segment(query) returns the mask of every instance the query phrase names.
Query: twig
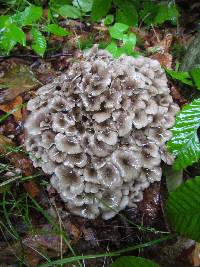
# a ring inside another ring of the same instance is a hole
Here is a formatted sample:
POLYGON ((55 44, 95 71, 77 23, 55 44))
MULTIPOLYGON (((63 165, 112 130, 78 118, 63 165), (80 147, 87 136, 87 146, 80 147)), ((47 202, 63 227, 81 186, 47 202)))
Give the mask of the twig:
MULTIPOLYGON (((12 54, 14 55, 10 55, 0 56, 0 59, 4 60, 6 59, 15 57, 20 58, 26 58, 37 59, 41 58, 40 56, 36 55, 22 55, 16 54, 18 55, 12 54)), ((57 54, 46 56, 45 55, 44 59, 54 58, 56 57, 67 56, 72 56, 72 54, 68 53, 59 53, 57 54)))

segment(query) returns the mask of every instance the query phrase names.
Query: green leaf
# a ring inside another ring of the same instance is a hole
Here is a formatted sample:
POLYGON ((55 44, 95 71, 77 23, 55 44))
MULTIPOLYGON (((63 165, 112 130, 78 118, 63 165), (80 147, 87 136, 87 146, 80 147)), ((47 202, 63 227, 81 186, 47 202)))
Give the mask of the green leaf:
POLYGON ((186 182, 177 188, 174 192, 170 193, 169 197, 167 201, 166 209, 166 213, 173 228, 180 234, 196 241, 200 242, 200 229, 199 225, 200 219, 200 199, 199 195, 200 189, 200 176, 187 180, 186 182))
POLYGON ((1 51, 2 49, 5 53, 6 51, 6 54, 10 54, 9 53, 16 44, 17 43, 12 37, 12 36, 8 30, 7 32, 5 32, 2 36, 0 40, 0 45, 1 51))
POLYGON ((66 36, 70 33, 69 32, 65 30, 65 29, 61 27, 56 24, 50 24, 46 26, 45 31, 46 31, 59 36, 66 36))
POLYGON ((120 40, 123 40, 124 36, 124 32, 126 32, 128 30, 129 26, 122 23, 115 23, 114 25, 109 28, 109 32, 112 38, 120 40))
POLYGON ((92 20, 95 21, 99 21, 102 17, 106 16, 109 11, 111 6, 112 0, 94 0, 92 8, 92 20))
POLYGON ((189 85, 193 85, 193 83, 190 76, 188 72, 176 71, 174 71, 169 69, 165 69, 168 75, 169 75, 174 79, 178 80, 185 84, 189 85))
POLYGON ((148 1, 149 2, 145 2, 144 1, 143 6, 139 13, 141 21, 145 21, 143 22, 145 23, 150 26, 150 25, 154 23, 155 16, 157 15, 158 9, 158 4, 156 2, 152 2, 148 1))
POLYGON ((46 49, 46 40, 45 38, 40 31, 34 28, 33 27, 31 31, 32 39, 32 48, 38 55, 43 56, 46 49))
POLYGON ((144 258, 132 256, 125 256, 121 257, 114 262, 111 267, 158 267, 160 266, 156 263, 150 260, 144 258))
POLYGON ((126 52, 124 48, 125 47, 118 47, 116 43, 115 42, 111 42, 105 49, 111 53, 114 58, 117 58, 121 56, 122 54, 126 54, 126 52))
POLYGON ((0 16, 0 34, 4 29, 5 25, 9 18, 9 16, 0 16))
POLYGON ((73 0, 73 5, 78 8, 80 8, 83 12, 87 12, 86 13, 91 11, 92 9, 93 4, 93 0, 73 0))
POLYGON ((24 46, 26 45, 26 36, 25 34, 20 28, 13 24, 11 24, 8 30, 10 35, 14 41, 19 43, 24 46))
POLYGON ((18 43, 19 43, 24 46, 26 45, 26 36, 24 32, 18 27, 14 24, 9 24, 5 27, 6 31, 3 32, 3 33, 0 40, 0 45, 1 49, 5 51, 8 54, 13 47, 18 43))
POLYGON ((118 48, 116 43, 115 42, 111 42, 106 48, 107 52, 108 50, 115 58, 116 53, 118 48))
POLYGON ((128 55, 131 55, 135 47, 136 43, 136 35, 133 33, 129 33, 128 35, 126 34, 124 35, 123 40, 124 45, 123 46, 125 50, 128 55))
POLYGON ((186 167, 191 165, 196 162, 200 159, 200 144, 198 136, 197 131, 200 126, 200 99, 196 99, 189 104, 185 105, 182 110, 178 113, 176 118, 176 122, 174 126, 171 130, 173 135, 172 139, 167 144, 169 150, 176 155, 176 159, 173 166, 175 170, 180 170, 186 167))
POLYGON ((158 12, 154 20, 154 23, 160 25, 164 23, 166 21, 170 21, 174 24, 178 23, 177 22, 178 16, 179 18, 179 13, 176 7, 177 6, 173 4, 161 3, 159 5, 158 12))
POLYGON ((64 5, 62 6, 57 9, 56 10, 57 13, 62 16, 66 18, 69 18, 76 19, 81 17, 81 13, 80 9, 75 7, 71 5, 64 5))
POLYGON ((116 21, 122 23, 126 24, 130 26, 137 26, 138 24, 138 14, 134 4, 129 0, 115 0, 114 2, 118 5, 118 9, 116 15, 116 21))
POLYGON ((191 75, 195 85, 196 85, 197 89, 200 90, 200 68, 196 68, 191 71, 191 75))
POLYGON ((105 25, 109 25, 113 23, 114 21, 114 16, 112 15, 107 15, 103 21, 103 22, 105 25))
POLYGON ((12 22, 15 23, 20 26, 24 26, 33 24, 33 23, 38 21, 41 18, 43 10, 42 11, 42 7, 31 5, 27 7, 26 7, 24 11, 22 12, 20 12, 15 15, 11 17, 12 22))

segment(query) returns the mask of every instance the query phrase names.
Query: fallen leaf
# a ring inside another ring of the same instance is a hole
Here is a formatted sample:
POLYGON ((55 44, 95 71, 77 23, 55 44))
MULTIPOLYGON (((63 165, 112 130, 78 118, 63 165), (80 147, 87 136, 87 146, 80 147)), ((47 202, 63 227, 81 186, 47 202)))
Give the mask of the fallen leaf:
POLYGON ((7 152, 6 146, 15 146, 15 145, 12 141, 12 140, 2 135, 0 135, 0 152, 1 156, 5 156, 7 152))
POLYGON ((162 48, 165 52, 169 52, 169 50, 171 46, 173 39, 173 35, 168 33, 168 34, 165 35, 165 36, 157 45, 162 48))
POLYGON ((149 46, 147 50, 151 55, 152 53, 151 58, 154 59, 155 59, 159 61, 161 65, 167 68, 171 69, 172 65, 172 56, 169 52, 172 43, 173 37, 173 35, 171 34, 166 34, 162 40, 160 42, 160 40, 155 43, 154 46, 150 47, 149 46))
POLYGON ((191 254, 191 261, 194 267, 196 267, 200 266, 200 243, 196 243, 195 246, 195 247, 192 253, 191 254))
POLYGON ((1 110, 7 113, 11 113, 14 117, 16 120, 17 121, 22 121, 22 115, 21 108, 23 101, 21 96, 17 96, 14 100, 6 104, 1 104, 0 106, 0 110, 1 110))
POLYGON ((71 243, 74 244, 76 244, 81 237, 82 233, 82 231, 75 225, 70 222, 67 222, 65 226, 65 228, 68 234, 72 239, 71 243))
POLYGON ((0 79, 0 103, 4 103, 13 100, 17 96, 25 92, 35 88, 39 85, 41 85, 41 84, 34 76, 34 75, 29 66, 25 65, 16 65, 18 66, 14 66, 5 73, 0 79))
POLYGON ((39 194, 40 190, 37 184, 33 181, 27 181, 29 182, 24 182, 23 185, 26 191, 32 198, 34 198, 39 194))
POLYGON ((24 247, 26 258, 27 265, 32 267, 37 266, 38 266, 39 262, 45 258, 41 255, 48 255, 49 258, 55 257, 59 257, 61 253, 65 253, 68 249, 67 245, 65 243, 61 243, 61 236, 57 235, 53 233, 51 228, 47 225, 40 229, 38 229, 34 230, 35 234, 30 234, 23 238, 22 243, 24 247), (61 244, 62 246, 62 251, 61 248, 61 244), (43 233, 40 232, 45 232, 43 233))
POLYGON ((170 90, 171 92, 171 94, 174 100, 179 102, 180 106, 181 106, 187 103, 188 101, 184 98, 176 87, 172 85, 170 90))
POLYGON ((8 160, 17 168, 21 169, 23 174, 26 176, 31 176, 33 173, 33 166, 31 161, 24 153, 16 152, 14 153, 10 153, 9 156, 8 160))
POLYGON ((161 53, 160 54, 159 52, 154 54, 150 57, 153 59, 154 59, 158 60, 161 65, 162 66, 166 68, 171 69, 172 67, 172 56, 171 54, 167 52, 161 53))

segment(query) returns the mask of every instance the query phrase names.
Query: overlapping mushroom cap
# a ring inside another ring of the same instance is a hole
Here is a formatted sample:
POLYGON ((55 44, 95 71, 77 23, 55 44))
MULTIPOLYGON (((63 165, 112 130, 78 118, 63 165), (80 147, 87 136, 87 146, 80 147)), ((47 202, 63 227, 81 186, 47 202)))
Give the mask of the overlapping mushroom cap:
POLYGON ((113 59, 109 53, 95 46, 84 56, 83 60, 73 63, 67 72, 56 79, 50 84, 44 86, 37 91, 37 96, 29 101, 27 107, 30 113, 25 125, 26 133, 26 140, 25 144, 27 151, 29 151, 35 167, 41 167, 44 172, 51 175, 51 183, 57 190, 61 197, 68 205, 69 210, 73 213, 94 220, 100 213, 104 219, 108 219, 127 206, 133 206, 143 198, 143 190, 152 183, 161 179, 162 172, 160 166, 161 159, 171 164, 173 158, 166 153, 165 143, 171 138, 171 132, 167 129, 174 125, 175 115, 179 108, 174 104, 170 95, 165 74, 157 61, 141 56, 137 58, 122 56, 118 59, 113 59))

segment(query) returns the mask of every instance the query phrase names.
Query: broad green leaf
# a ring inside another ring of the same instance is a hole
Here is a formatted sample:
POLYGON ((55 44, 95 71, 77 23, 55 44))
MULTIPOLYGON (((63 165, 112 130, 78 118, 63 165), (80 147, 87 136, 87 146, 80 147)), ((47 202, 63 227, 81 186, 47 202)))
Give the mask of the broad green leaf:
POLYGON ((169 69, 165 69, 168 75, 169 75, 174 79, 178 80, 185 84, 189 85, 193 85, 193 83, 190 76, 188 72, 176 71, 174 71, 169 69))
POLYGON ((17 43, 12 37, 12 36, 8 30, 7 32, 5 32, 2 36, 0 40, 0 49, 4 51, 6 54, 10 54, 9 53, 16 44, 17 43))
POLYGON ((196 162, 200 159, 200 144, 198 136, 197 131, 200 126, 200 99, 196 99, 189 104, 185 105, 181 111, 177 115, 175 124, 171 130, 173 135, 172 139, 167 144, 169 150, 176 155, 176 159, 173 166, 175 170, 180 170, 186 167, 191 165, 196 162))
POLYGON ((191 75, 195 85, 196 85, 197 89, 200 90, 200 68, 196 68, 191 71, 191 75))
POLYGON ((66 18, 69 18, 76 19, 81 17, 81 13, 80 9, 75 7, 71 5, 64 5, 62 6, 57 9, 56 10, 57 13, 62 16, 66 18))
POLYGON ((109 11, 111 6, 112 0, 94 0, 92 8, 92 20, 95 21, 99 21, 101 18, 106 16, 109 11))
POLYGON ((117 58, 121 56, 122 54, 126 54, 126 52, 124 48, 125 47, 118 47, 116 43, 115 42, 111 42, 105 49, 111 53, 114 58, 117 58))
POLYGON ((51 7, 59 7, 63 5, 69 4, 69 6, 72 2, 72 0, 51 0, 51 7))
POLYGON ((126 34, 124 35, 123 40, 124 45, 123 46, 125 50, 128 55, 132 55, 131 54, 133 51, 135 47, 136 43, 136 35, 133 33, 129 33, 128 35, 126 34))
POLYGON ((24 11, 20 12, 15 15, 11 17, 13 23, 15 23, 20 26, 24 26, 33 24, 33 23, 38 21, 41 18, 43 10, 42 11, 42 7, 37 6, 33 5, 29 5, 31 6, 26 7, 24 11))
POLYGON ((177 188, 174 192, 170 193, 168 200, 167 199, 166 212, 167 216, 172 226, 179 234, 195 240, 200 242, 200 229, 199 225, 200 219, 200 199, 199 195, 200 189, 200 176, 187 180, 186 182, 177 188))
POLYGON ((25 34, 20 28, 13 24, 12 23, 9 27, 8 31, 10 35, 14 41, 19 43, 24 46, 26 45, 26 36, 25 34))
POLYGON ((160 3, 157 14, 154 20, 154 23, 160 25, 162 24, 166 21, 171 21, 174 25, 175 23, 176 25, 179 14, 178 10, 174 4, 160 3))
POLYGON ((152 261, 141 257, 129 256, 125 256, 121 257, 114 262, 111 267, 158 267, 160 266, 156 263, 152 261))
POLYGON ((111 42, 106 48, 107 52, 108 50, 115 58, 116 53, 118 48, 116 43, 115 42, 111 42))
POLYGON ((79 8, 84 12, 90 12, 92 10, 93 0, 73 0, 73 5, 78 8, 79 8))
POLYGON ((138 14, 135 5, 129 0, 115 0, 114 2, 118 5, 118 9, 116 15, 116 21, 122 23, 126 24, 130 26, 137 26, 138 24, 138 14))
POLYGON ((148 2, 144 2, 142 8, 139 13, 141 21, 144 21, 145 24, 150 25, 154 23, 154 19, 157 14, 158 10, 158 4, 156 2, 146 1, 148 2))
POLYGON ((31 31, 32 39, 32 48, 38 55, 43 56, 46 49, 46 40, 45 38, 40 31, 34 28, 33 27, 31 31))
POLYGON ((113 26, 109 27, 109 32, 112 38, 120 40, 123 40, 124 36, 124 32, 126 32, 128 30, 129 26, 122 23, 115 23, 113 26))
POLYGON ((18 43, 19 43, 24 46, 26 45, 26 36, 24 32, 18 27, 14 24, 9 24, 6 26, 6 30, 3 33, 0 39, 0 48, 8 54, 13 47, 18 43))
POLYGON ((114 16, 112 15, 107 15, 103 21, 103 22, 105 25, 109 25, 113 23, 114 21, 114 16))
POLYGON ((9 16, 0 16, 0 34, 4 29, 5 25, 9 18, 9 16))
POLYGON ((59 36, 65 36, 69 34, 69 32, 65 30, 65 29, 61 27, 56 24, 50 24, 46 26, 45 31, 46 31, 59 36))

